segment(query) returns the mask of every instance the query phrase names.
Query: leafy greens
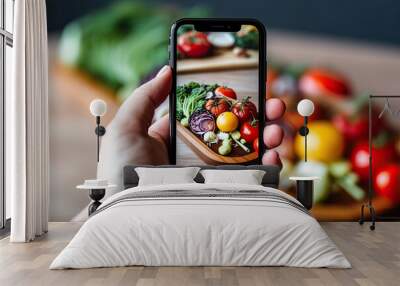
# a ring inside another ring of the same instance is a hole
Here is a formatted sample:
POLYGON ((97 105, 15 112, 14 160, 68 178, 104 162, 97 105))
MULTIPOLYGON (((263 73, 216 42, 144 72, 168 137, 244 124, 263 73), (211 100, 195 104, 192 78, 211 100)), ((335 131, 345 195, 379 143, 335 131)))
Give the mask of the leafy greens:
POLYGON ((204 84, 200 84, 195 82, 191 82, 184 85, 178 86, 176 92, 176 107, 177 105, 176 114, 176 119, 182 122, 182 124, 186 127, 190 116, 196 111, 204 108, 205 100, 207 92, 212 92, 219 86, 216 84, 210 85, 204 84))

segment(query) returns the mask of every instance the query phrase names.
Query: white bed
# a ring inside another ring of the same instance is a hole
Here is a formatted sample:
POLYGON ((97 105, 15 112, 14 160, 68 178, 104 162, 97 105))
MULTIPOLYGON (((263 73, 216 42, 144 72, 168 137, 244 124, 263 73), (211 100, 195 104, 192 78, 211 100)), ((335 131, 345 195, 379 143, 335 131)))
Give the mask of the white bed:
POLYGON ((294 198, 276 189, 262 186, 230 184, 204 184, 192 183, 171 185, 134 187, 114 195, 107 199, 93 216, 88 219, 68 245, 51 264, 50 269, 108 267, 135 265, 158 266, 276 266, 350 268, 350 263, 327 235, 316 220, 304 210, 294 198), (172 196, 164 196, 165 192, 176 193, 172 196), (226 193, 226 196, 215 195, 216 192, 226 193), (195 191, 202 196, 191 196, 195 191), (259 198, 252 193, 260 194, 259 198))

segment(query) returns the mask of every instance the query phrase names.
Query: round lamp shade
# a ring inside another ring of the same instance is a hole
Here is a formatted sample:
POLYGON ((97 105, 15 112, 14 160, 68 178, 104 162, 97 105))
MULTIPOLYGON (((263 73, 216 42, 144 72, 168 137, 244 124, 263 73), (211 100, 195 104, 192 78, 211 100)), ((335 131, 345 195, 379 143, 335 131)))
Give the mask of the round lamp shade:
POLYGON ((102 116, 106 113, 107 109, 107 105, 106 102, 100 99, 94 99, 90 104, 90 111, 93 116, 102 116))
POLYGON ((308 116, 307 117, 312 115, 314 111, 314 105, 312 101, 308 99, 303 99, 298 103, 297 108, 298 113, 302 116, 304 117, 308 116))

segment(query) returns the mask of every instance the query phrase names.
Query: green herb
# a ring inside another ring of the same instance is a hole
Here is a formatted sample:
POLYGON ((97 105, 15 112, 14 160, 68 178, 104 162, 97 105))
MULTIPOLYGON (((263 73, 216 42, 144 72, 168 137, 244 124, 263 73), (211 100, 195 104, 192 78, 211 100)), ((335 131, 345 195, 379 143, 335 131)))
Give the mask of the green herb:
POLYGON ((233 131, 235 132, 231 132, 230 135, 231 137, 238 145, 239 146, 246 152, 250 152, 250 150, 246 145, 245 147, 244 143, 240 142, 240 136, 241 136, 239 131, 233 131))
POLYGON ((221 155, 225 156, 232 152, 232 143, 230 139, 228 138, 226 139, 224 139, 221 145, 218 149, 218 153, 221 155))
POLYGON ((213 131, 209 131, 205 133, 203 137, 204 142, 212 144, 217 143, 218 141, 217 135, 213 131))
POLYGON ((259 43, 259 35, 258 31, 250 31, 242 35, 235 34, 235 45, 242 48, 249 49, 258 49, 259 43))
POLYGON ((153 7, 155 5, 141 3, 137 1, 118 1, 118 2, 73 21, 66 26, 61 35, 59 55, 63 63, 84 71, 118 92, 119 96, 123 97, 130 94, 133 89, 144 79, 169 61, 167 49, 168 45, 169 28, 175 20, 184 17, 203 17, 209 14, 207 10, 197 7, 184 11, 163 6, 153 7))
POLYGON ((337 162, 329 164, 329 170, 334 179, 334 183, 338 185, 353 198, 359 201, 363 199, 365 195, 364 191, 358 185, 358 178, 355 173, 351 171, 351 164, 347 161, 341 161, 337 162))
POLYGON ((180 121, 187 122, 190 117, 194 112, 203 108, 206 100, 205 98, 207 93, 215 90, 218 86, 217 84, 211 85, 201 84, 194 82, 190 82, 190 83, 183 85, 177 87, 176 94, 176 107, 177 105, 176 114, 176 119, 180 121))
POLYGON ((184 25, 180 27, 179 28, 178 30, 177 33, 178 36, 190 31, 194 30, 194 29, 193 25, 184 25))

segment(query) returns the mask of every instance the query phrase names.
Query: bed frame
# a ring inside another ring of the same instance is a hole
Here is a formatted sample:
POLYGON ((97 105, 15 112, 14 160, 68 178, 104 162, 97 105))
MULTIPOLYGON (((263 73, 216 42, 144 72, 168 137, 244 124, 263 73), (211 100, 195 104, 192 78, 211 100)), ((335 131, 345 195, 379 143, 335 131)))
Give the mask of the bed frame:
MULTIPOLYGON (((262 183, 263 186, 278 188, 279 184, 279 179, 280 169, 278 166, 268 165, 251 165, 247 166, 243 165, 221 165, 217 166, 199 166, 202 170, 207 169, 233 170, 242 170, 251 169, 262 170, 267 171, 263 178, 262 183)), ((123 179, 124 189, 134 187, 138 185, 139 177, 134 169, 137 167, 150 167, 158 168, 162 166, 138 165, 129 165, 124 167, 123 175, 123 179)), ((203 183, 204 179, 200 173, 195 177, 195 181, 199 183, 203 183)), ((165 165, 161 167, 171 168, 175 168, 180 167, 175 165, 165 165)))

